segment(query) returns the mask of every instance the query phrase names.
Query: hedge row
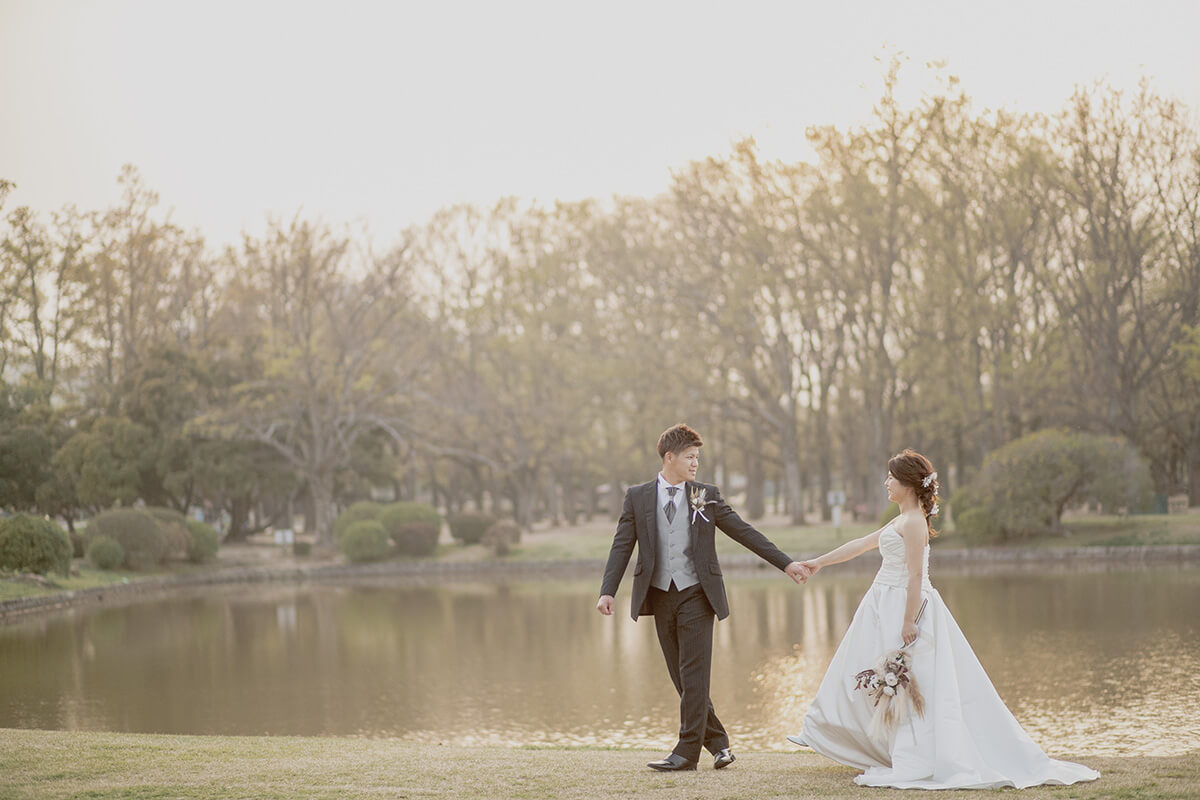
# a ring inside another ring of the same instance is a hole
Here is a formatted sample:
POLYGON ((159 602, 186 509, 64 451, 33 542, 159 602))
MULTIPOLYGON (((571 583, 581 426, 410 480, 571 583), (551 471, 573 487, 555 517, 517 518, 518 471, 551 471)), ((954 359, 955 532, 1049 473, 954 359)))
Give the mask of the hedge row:
POLYGON ((89 560, 100 569, 114 569, 120 567, 131 569, 146 569, 163 563, 172 558, 184 558, 197 563, 212 559, 219 549, 219 536, 209 525, 186 517, 177 511, 164 508, 114 509, 97 515, 89 521, 83 535, 89 560), (121 558, 117 561, 118 547, 121 558))
MULTIPOLYGON (((348 559, 355 562, 380 560, 393 555, 428 556, 435 552, 443 520, 439 512, 428 504, 405 502, 382 504, 364 501, 351 504, 334 522, 335 536, 348 559)), ((469 512, 451 515, 446 521, 453 537, 462 544, 484 544, 503 557, 520 539, 520 528, 512 521, 500 521, 488 514, 469 512)))
POLYGON ((371 502, 358 502, 349 506, 334 522, 334 531, 339 544, 349 560, 358 562, 380 560, 391 555, 428 556, 435 552, 442 524, 441 514, 430 505, 410 502, 399 502, 385 505, 371 502))

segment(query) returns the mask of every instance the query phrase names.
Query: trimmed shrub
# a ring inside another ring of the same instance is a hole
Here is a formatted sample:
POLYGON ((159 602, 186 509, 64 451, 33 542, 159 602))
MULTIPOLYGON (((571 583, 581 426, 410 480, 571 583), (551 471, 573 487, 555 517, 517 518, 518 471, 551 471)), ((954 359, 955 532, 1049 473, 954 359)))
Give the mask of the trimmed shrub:
POLYGON ((482 540, 483 544, 492 548, 497 556, 504 556, 509 554, 511 547, 519 541, 521 532, 519 527, 515 522, 508 520, 501 520, 490 526, 485 533, 482 540))
POLYGON ((399 552, 406 555, 417 556, 425 556, 432 555, 436 549, 440 532, 440 526, 429 522, 418 521, 405 523, 389 533, 399 552))
POLYGON ((436 549, 443 519, 437 509, 428 504, 409 502, 397 502, 385 506, 380 517, 380 522, 400 553, 415 556, 430 556, 436 549))
POLYGON ((360 501, 352 504, 339 515, 334 522, 333 526, 335 538, 340 540, 352 523, 364 521, 379 521, 383 508, 381 504, 369 501, 360 501))
POLYGON ((171 508, 163 507, 148 506, 139 510, 149 515, 159 522, 174 524, 182 527, 186 527, 188 519, 185 515, 171 508))
POLYGON ((1065 429, 1050 429, 1028 435, 989 453, 973 482, 954 493, 951 502, 957 529, 973 540, 1010 540, 1048 534, 1066 535, 1060 519, 1067 507, 1091 500, 1108 509, 1137 507, 1141 498, 1152 490, 1149 468, 1137 450, 1124 439, 1075 432, 1065 429))
POLYGON ((125 553, 120 543, 106 536, 97 536, 87 548, 87 558, 96 567, 103 570, 114 570, 120 567, 125 561, 125 553))
POLYGON ((885 525, 893 519, 899 516, 900 512, 899 505, 893 502, 889 502, 885 508, 881 515, 880 524, 881 526, 885 525))
POLYGON ((412 502, 396 502, 384 506, 378 519, 391 536, 402 525, 418 522, 430 523, 440 528, 443 518, 436 508, 428 504, 412 502))
POLYGON ((340 542, 343 551, 349 561, 357 563, 381 560, 388 554, 388 536, 379 522, 372 520, 363 520, 348 524, 341 537, 340 542))
POLYGON ((162 563, 167 559, 170 549, 162 527, 152 516, 136 509, 114 509, 95 516, 88 524, 86 534, 90 541, 100 536, 106 536, 120 543, 125 553, 125 566, 134 569, 142 569, 162 563))
POLYGON ((219 536, 213 528, 205 523, 197 520, 187 520, 186 524, 190 539, 187 554, 188 560, 194 563, 200 563, 214 558, 219 550, 219 536))
POLYGON ((25 514, 18 514, 0 520, 0 567, 12 570, 30 571, 40 574, 53 570, 65 576, 69 573, 73 548, 67 533, 54 522, 43 518, 25 514))
POLYGON ((181 513, 173 509, 165 507, 145 507, 142 511, 153 518, 160 526, 170 556, 189 557, 192 539, 188 525, 189 519, 181 513))
POLYGON ((453 537, 464 545, 475 544, 481 542, 486 531, 497 522, 496 518, 487 514, 467 512, 453 515, 447 519, 453 537))
POLYGON ((311 554, 312 542, 297 540, 293 542, 292 549, 294 555, 300 557, 306 557, 311 554))

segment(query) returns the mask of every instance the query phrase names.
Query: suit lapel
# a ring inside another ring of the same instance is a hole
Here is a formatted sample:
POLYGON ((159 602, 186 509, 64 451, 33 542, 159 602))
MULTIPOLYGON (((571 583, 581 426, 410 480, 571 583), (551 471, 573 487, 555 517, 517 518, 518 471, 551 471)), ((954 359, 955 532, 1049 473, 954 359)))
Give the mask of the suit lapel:
POLYGON ((657 523, 657 496, 658 480, 656 475, 656 479, 647 485, 647 490, 643 492, 642 513, 649 536, 649 548, 651 553, 657 553, 657 538, 658 534, 657 523))
POLYGON ((690 499, 693 486, 692 482, 685 482, 684 487, 684 493, 683 512, 687 514, 689 539, 692 549, 693 554, 695 554, 696 537, 698 532, 696 521, 699 517, 692 514, 690 499))

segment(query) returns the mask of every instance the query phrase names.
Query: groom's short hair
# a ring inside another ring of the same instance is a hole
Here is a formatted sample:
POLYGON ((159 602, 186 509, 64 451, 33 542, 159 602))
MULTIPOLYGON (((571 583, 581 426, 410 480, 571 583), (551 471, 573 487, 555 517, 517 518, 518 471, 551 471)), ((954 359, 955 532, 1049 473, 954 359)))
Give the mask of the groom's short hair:
POLYGON ((686 424, 680 423, 665 430, 658 439, 657 450, 660 458, 665 458, 667 453, 677 453, 691 447, 703 447, 703 442, 699 434, 686 424))

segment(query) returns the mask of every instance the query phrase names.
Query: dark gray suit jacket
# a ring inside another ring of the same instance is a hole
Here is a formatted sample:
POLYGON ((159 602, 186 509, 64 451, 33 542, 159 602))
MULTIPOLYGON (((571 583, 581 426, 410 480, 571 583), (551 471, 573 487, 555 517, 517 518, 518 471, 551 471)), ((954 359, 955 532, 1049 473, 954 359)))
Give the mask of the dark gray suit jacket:
MULTIPOLYGON (((686 482, 684 509, 688 515, 692 558, 700 583, 719 620, 727 618, 729 610, 721 569, 715 549, 715 529, 719 527, 728 536, 782 571, 793 560, 735 512, 723 498, 716 486, 695 482, 686 482), (708 503, 703 509, 708 521, 698 516, 692 521, 693 514, 688 503, 693 487, 707 490, 708 503)), ((636 543, 638 555, 634 576, 631 616, 635 620, 641 615, 653 615, 647 599, 657 554, 657 475, 653 481, 632 487, 627 491, 602 582, 601 595, 615 596, 636 543)))

